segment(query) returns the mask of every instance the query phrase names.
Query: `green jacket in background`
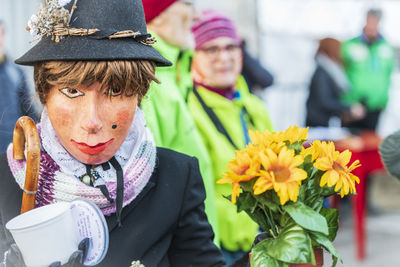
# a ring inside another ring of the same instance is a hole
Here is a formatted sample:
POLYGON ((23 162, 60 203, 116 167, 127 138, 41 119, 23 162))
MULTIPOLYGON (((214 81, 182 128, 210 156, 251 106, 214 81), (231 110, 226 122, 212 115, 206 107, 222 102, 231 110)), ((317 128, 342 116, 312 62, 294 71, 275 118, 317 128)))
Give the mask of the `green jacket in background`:
MULTIPOLYGON (((145 114, 147 124, 152 131, 157 146, 171 149, 195 157, 199 160, 199 164, 207 196, 205 202, 205 210, 209 221, 213 228, 215 236, 214 241, 219 246, 219 236, 217 218, 214 196, 214 183, 210 160, 206 148, 196 127, 180 88, 181 85, 183 89, 188 83, 192 83, 189 69, 185 70, 183 66, 189 67, 190 63, 181 62, 177 60, 182 58, 182 54, 177 47, 169 45, 156 35, 157 34, 151 33, 157 40, 154 46, 157 51, 174 64, 169 67, 156 68, 156 76, 160 84, 153 82, 150 86, 148 93, 141 103, 141 107, 145 114)), ((188 60, 190 57, 183 57, 188 60)))
POLYGON ((387 104, 389 96, 388 92, 390 84, 391 76, 395 61, 393 48, 387 41, 381 38, 371 44, 366 43, 361 37, 354 38, 343 43, 341 52, 345 70, 352 86, 351 90, 344 95, 343 99, 346 104, 353 104, 357 102, 363 103, 369 111, 381 110, 385 108, 387 104))
MULTIPOLYGON (((263 130, 272 128, 269 116, 264 104, 259 98, 249 93, 248 89, 243 77, 240 77, 237 84, 236 89, 240 92, 240 96, 231 101, 220 95, 204 88, 198 86, 196 89, 206 105, 212 109, 224 127, 235 144, 240 149, 245 147, 245 137, 240 115, 244 106, 247 112, 245 119, 249 129, 263 130)), ((226 249, 232 251, 239 251, 237 250, 249 251, 259 228, 245 212, 237 213, 236 206, 224 197, 231 194, 231 184, 215 184, 215 196, 217 207, 221 244, 226 249)), ((235 157, 235 149, 225 136, 218 131, 193 92, 190 92, 188 100, 189 107, 195 122, 206 145, 212 162, 212 167, 214 174, 214 181, 219 180, 224 172, 229 161, 235 157)))

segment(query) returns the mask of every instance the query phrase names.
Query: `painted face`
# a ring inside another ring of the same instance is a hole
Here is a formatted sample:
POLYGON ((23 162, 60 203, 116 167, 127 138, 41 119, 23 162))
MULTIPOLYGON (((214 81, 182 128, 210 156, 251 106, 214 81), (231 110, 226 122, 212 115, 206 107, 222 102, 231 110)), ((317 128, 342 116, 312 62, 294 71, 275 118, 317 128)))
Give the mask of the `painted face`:
POLYGON ((203 44, 201 48, 196 51, 194 58, 194 67, 201 79, 198 81, 210 86, 223 89, 231 86, 235 84, 236 80, 242 69, 242 53, 241 48, 234 39, 227 37, 218 37, 203 44))
POLYGON ((127 136, 133 120, 137 103, 137 96, 128 97, 122 96, 120 92, 116 90, 111 93, 111 96, 105 94, 104 90, 101 90, 100 84, 97 82, 88 87, 80 86, 66 86, 58 85, 53 87, 50 91, 46 105, 50 120, 58 136, 59 140, 65 149, 75 158, 81 162, 88 164, 95 165, 108 161, 116 152, 120 147, 127 136))

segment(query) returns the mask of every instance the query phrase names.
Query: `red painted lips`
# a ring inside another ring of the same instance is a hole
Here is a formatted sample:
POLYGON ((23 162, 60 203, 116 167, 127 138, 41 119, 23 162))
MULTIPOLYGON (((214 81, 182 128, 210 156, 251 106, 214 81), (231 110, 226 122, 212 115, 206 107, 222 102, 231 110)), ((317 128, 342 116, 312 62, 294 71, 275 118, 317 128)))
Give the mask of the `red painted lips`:
POLYGON ((91 146, 85 143, 81 143, 77 142, 72 139, 71 140, 72 143, 82 152, 87 154, 94 155, 99 153, 105 150, 109 144, 111 144, 114 140, 114 138, 113 138, 108 141, 104 143, 98 143, 97 145, 91 146))

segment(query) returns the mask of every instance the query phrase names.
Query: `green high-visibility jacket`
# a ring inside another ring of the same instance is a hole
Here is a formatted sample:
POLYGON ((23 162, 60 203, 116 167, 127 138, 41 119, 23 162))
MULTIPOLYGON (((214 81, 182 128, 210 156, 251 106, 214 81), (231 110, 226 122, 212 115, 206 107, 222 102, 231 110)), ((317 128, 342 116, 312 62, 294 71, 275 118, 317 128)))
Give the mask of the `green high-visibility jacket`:
MULTIPOLYGON (((157 146, 168 148, 195 157, 199 160, 200 169, 205 187, 206 192, 205 209, 208 219, 213 228, 215 236, 214 241, 219 246, 219 236, 217 218, 214 196, 214 181, 212 172, 210 159, 205 146, 193 120, 180 88, 187 85, 191 79, 191 75, 188 67, 191 64, 178 61, 182 59, 180 49, 166 43, 154 33, 151 33, 157 40, 154 46, 157 51, 174 64, 169 67, 161 67, 156 69, 156 78, 159 80, 160 84, 153 82, 150 86, 149 91, 142 101, 141 106, 145 114, 146 121, 153 133, 157 146), (186 71, 182 68, 178 67, 183 65, 186 66, 186 71)), ((190 57, 184 57, 187 61, 190 57)))
POLYGON ((352 104, 358 102, 365 104, 368 110, 372 111, 376 110, 380 110, 386 107, 388 100, 388 92, 390 84, 391 76, 395 61, 394 56, 394 51, 391 45, 385 40, 381 38, 369 45, 364 42, 361 37, 357 37, 343 43, 341 51, 344 67, 351 84, 351 88, 343 97, 343 101, 348 104, 352 104))
MULTIPOLYGON (((232 101, 214 92, 199 86, 196 89, 206 105, 212 109, 218 118, 237 148, 241 149, 245 147, 245 135, 242 120, 244 117, 248 129, 259 130, 271 130, 272 127, 269 116, 264 104, 260 99, 249 92, 243 77, 240 76, 235 88, 237 88, 235 93, 236 97, 232 101), (246 111, 242 117, 243 107, 246 111)), ((218 218, 221 241, 221 245, 226 249, 232 251, 239 251, 237 250, 249 251, 259 228, 250 218, 245 212, 237 213, 236 206, 224 197, 231 194, 231 184, 215 184, 215 198, 217 206, 218 218)), ((209 152, 212 163, 212 167, 214 174, 213 178, 216 181, 220 179, 222 174, 227 170, 227 164, 235 155, 235 147, 229 142, 227 137, 219 132, 192 90, 189 95, 188 102, 192 115, 209 152)))

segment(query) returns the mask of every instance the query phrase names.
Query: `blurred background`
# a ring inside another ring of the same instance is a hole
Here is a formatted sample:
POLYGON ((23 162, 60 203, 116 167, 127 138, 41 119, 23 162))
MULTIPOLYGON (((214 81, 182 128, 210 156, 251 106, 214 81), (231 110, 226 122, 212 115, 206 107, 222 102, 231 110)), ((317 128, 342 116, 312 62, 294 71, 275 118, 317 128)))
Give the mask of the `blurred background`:
MULTIPOLYGON (((233 18, 252 55, 257 57, 261 62, 274 76, 274 85, 263 91, 258 93, 265 102, 272 118, 280 118, 273 121, 277 130, 282 130, 293 124, 304 125, 305 111, 305 103, 307 96, 310 79, 315 67, 314 57, 318 44, 319 39, 329 36, 343 41, 360 34, 365 21, 365 12, 372 7, 382 8, 383 16, 380 26, 381 32, 386 39, 399 51, 400 45, 400 35, 397 30, 400 23, 400 1, 394 0, 248 0, 197 0, 195 4, 199 9, 214 8, 222 11, 233 18)), ((0 18, 5 21, 7 30, 6 51, 13 59, 22 54, 31 44, 32 39, 29 33, 25 30, 25 26, 31 15, 37 11, 40 5, 41 0, 1 0, 0 18)), ((380 121, 378 128, 379 133, 384 136, 396 130, 400 124, 400 105, 396 105, 396 99, 400 99, 400 78, 398 66, 392 77, 391 96, 388 106, 380 121)))
MULTIPOLYGON (((400 35, 398 31, 400 24, 400 1, 393 0, 244 0, 197 0, 196 5, 198 9, 215 8, 230 16, 235 22, 251 54, 260 60, 263 66, 274 75, 274 85, 264 90, 259 90, 255 93, 263 99, 274 123, 276 130, 282 130, 291 125, 305 126, 305 102, 307 98, 309 83, 315 68, 314 56, 318 45, 318 40, 325 37, 333 37, 343 41, 361 34, 367 10, 373 7, 382 9, 383 15, 380 27, 381 33, 395 48, 398 59, 400 52, 400 35)), ((368 216, 367 225, 367 258, 363 261, 358 261, 356 257, 352 216, 350 201, 342 201, 340 207, 342 214, 342 221, 336 245, 343 259, 339 266, 400 266, 400 259, 398 251, 400 244, 400 183, 386 174, 374 175, 368 191, 370 199, 379 212, 368 216)), ((31 46, 32 37, 24 28, 31 15, 37 12, 41 1, 37 0, 0 0, 0 18, 5 22, 6 32, 6 51, 10 57, 14 59, 19 56, 31 46)), ((382 138, 400 128, 400 105, 396 103, 400 100, 400 73, 397 63, 391 82, 389 103, 379 122, 378 132, 382 138)), ((32 77, 30 68, 24 68, 28 78, 32 77)))

